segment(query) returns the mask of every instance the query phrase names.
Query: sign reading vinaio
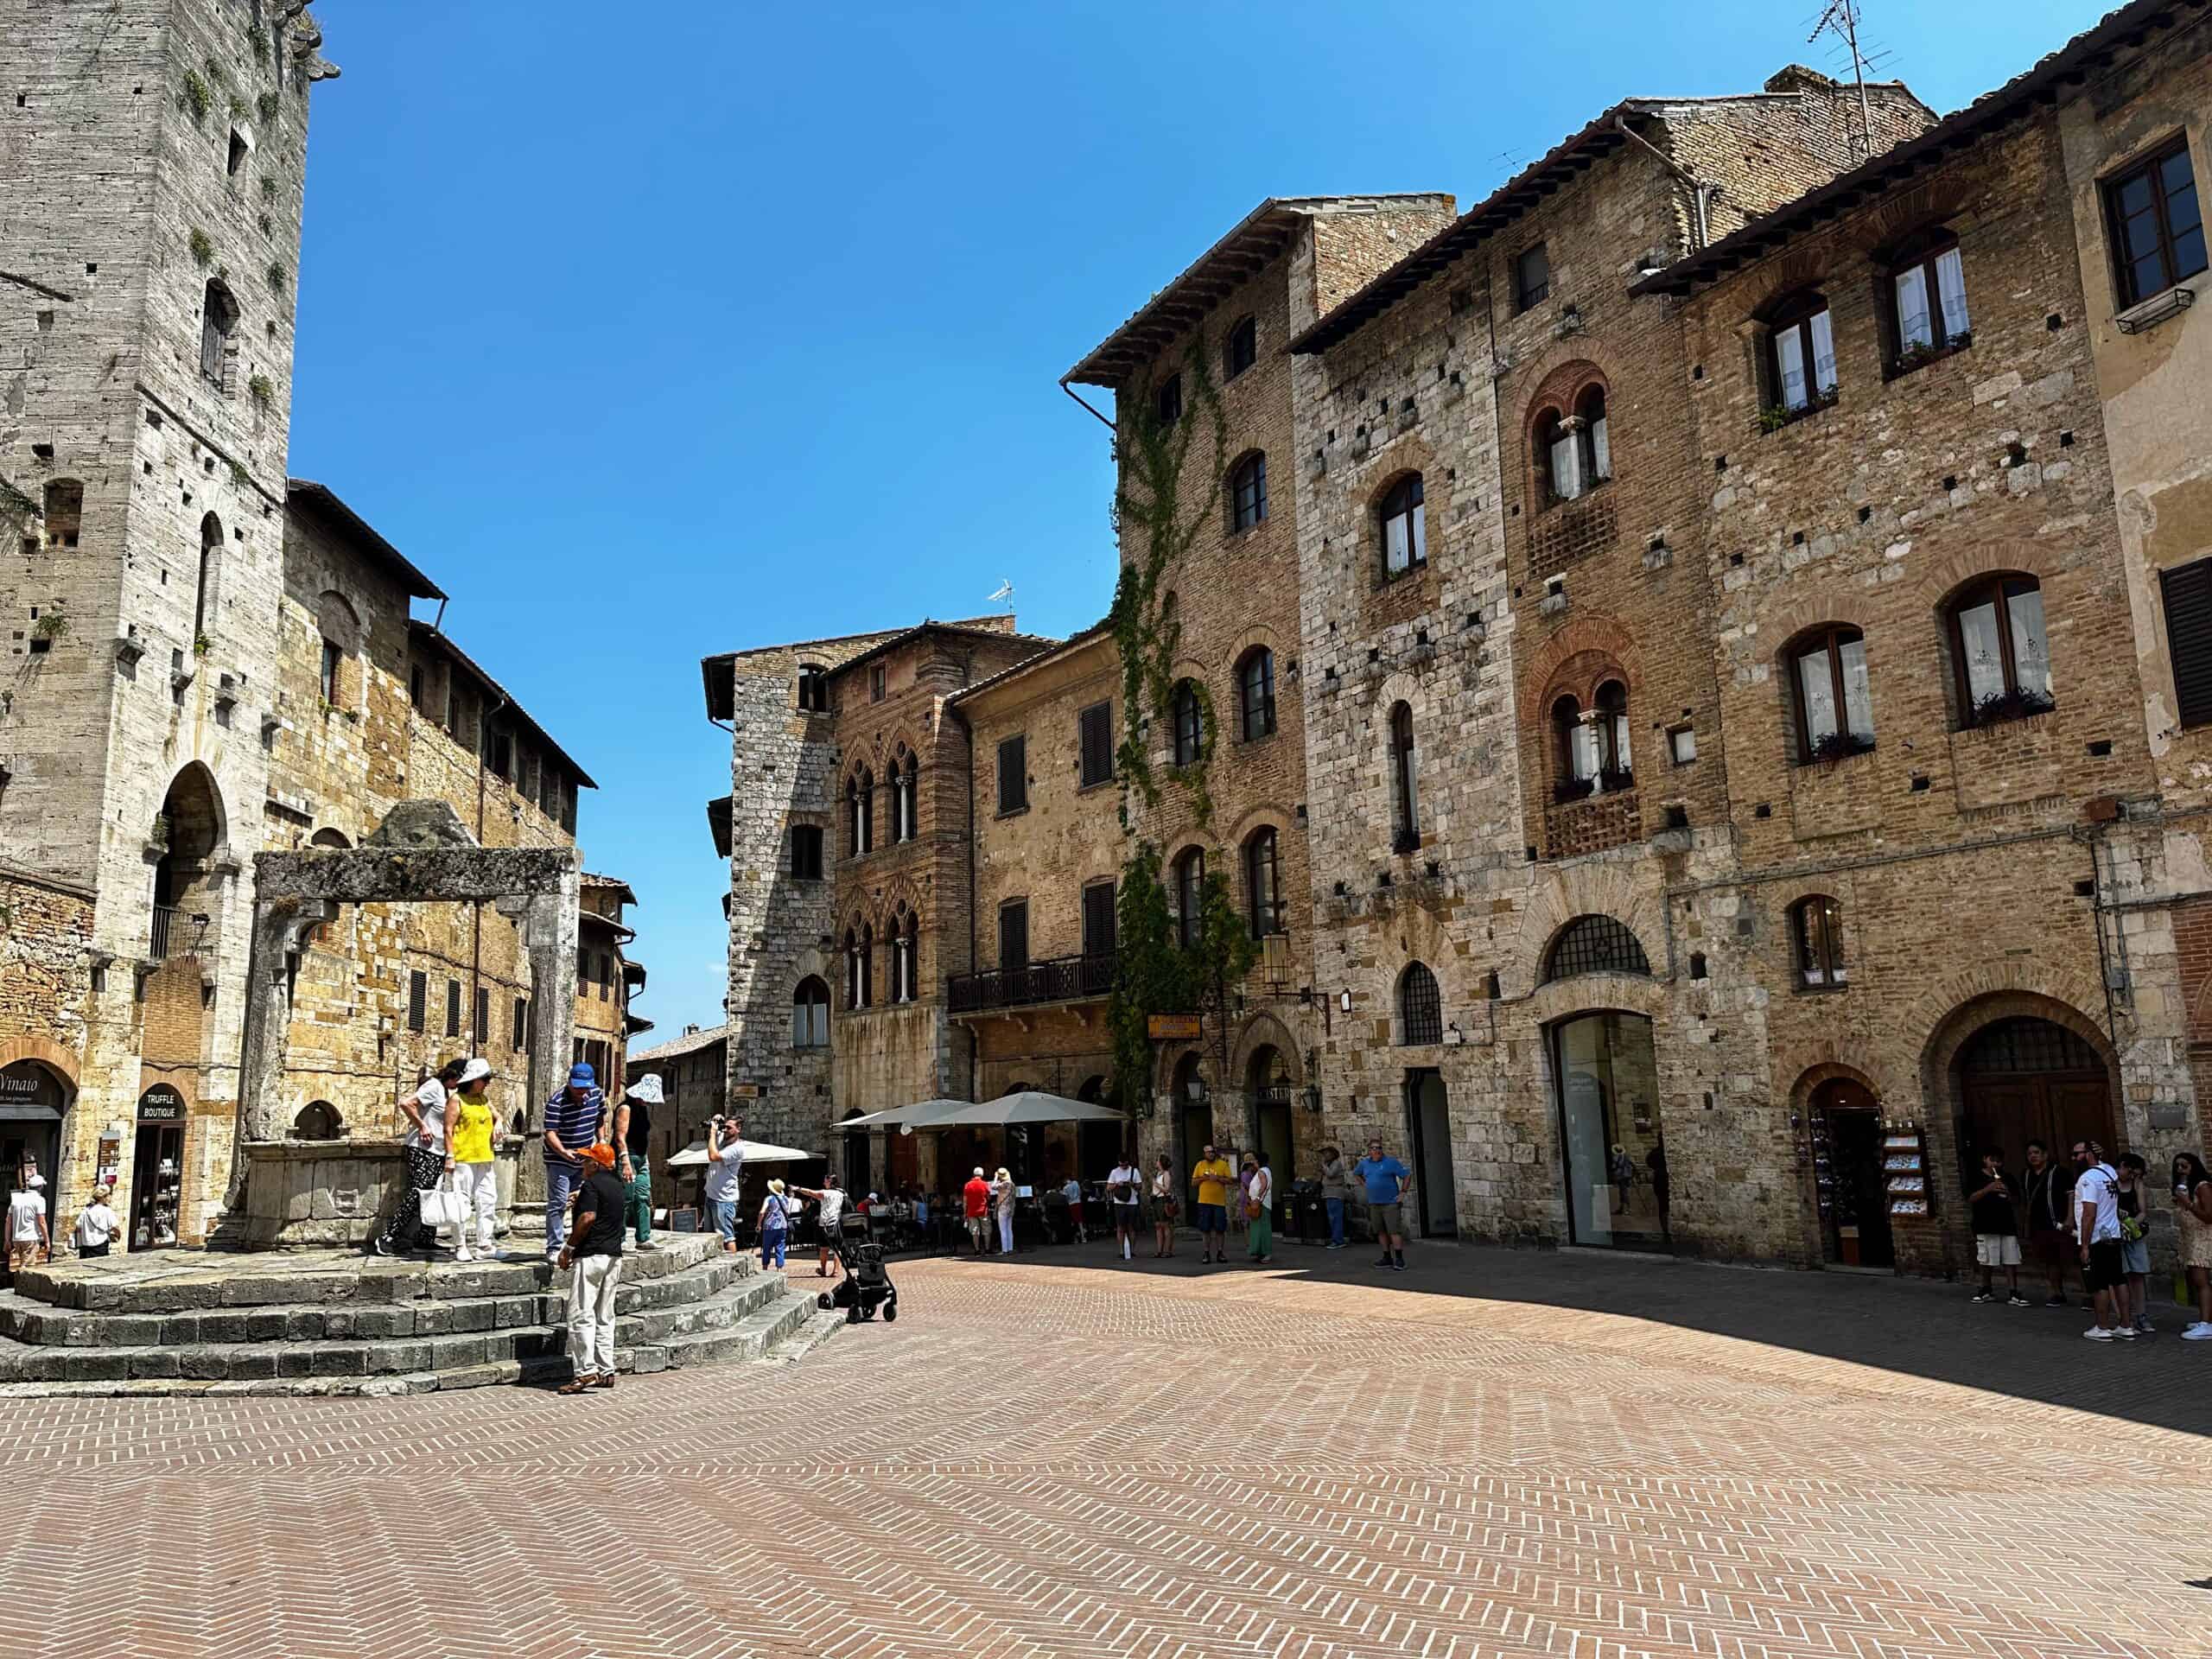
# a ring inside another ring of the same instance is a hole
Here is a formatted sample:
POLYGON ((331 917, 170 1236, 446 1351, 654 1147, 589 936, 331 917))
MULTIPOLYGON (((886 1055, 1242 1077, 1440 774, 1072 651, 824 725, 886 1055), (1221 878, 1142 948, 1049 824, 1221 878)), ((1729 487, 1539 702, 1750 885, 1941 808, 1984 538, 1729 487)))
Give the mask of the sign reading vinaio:
POLYGON ((1202 1037, 1201 1016, 1194 1014, 1154 1014, 1147 1016, 1147 1034, 1152 1041, 1197 1041, 1202 1037))

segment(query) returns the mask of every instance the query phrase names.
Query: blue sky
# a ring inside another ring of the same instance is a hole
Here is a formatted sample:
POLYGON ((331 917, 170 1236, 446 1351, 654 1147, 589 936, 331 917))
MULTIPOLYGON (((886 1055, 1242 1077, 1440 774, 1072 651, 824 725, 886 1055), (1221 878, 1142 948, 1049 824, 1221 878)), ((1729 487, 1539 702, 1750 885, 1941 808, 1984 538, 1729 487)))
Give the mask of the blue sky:
MULTIPOLYGON (((341 79, 315 91, 291 470, 327 482, 453 594, 446 625, 598 779, 580 824, 588 866, 632 880, 654 1039, 721 1019, 725 872, 712 853, 702 802, 728 790, 728 738, 705 722, 697 659, 749 645, 982 612, 1001 577, 1013 579, 1024 626, 1057 634, 1097 619, 1111 597, 1107 435, 1057 389, 1058 375, 1266 195, 1442 188, 1468 203, 1620 96, 1751 91, 1788 60, 1836 68, 1829 42, 1806 43, 1821 0, 1719 0, 1688 11, 1604 0, 1573 4, 1073 3, 612 7, 594 0, 332 0, 319 10, 341 79)), ((1947 112, 2054 49, 2104 9, 2076 0, 1870 0, 1866 32, 1923 100, 1947 112)))

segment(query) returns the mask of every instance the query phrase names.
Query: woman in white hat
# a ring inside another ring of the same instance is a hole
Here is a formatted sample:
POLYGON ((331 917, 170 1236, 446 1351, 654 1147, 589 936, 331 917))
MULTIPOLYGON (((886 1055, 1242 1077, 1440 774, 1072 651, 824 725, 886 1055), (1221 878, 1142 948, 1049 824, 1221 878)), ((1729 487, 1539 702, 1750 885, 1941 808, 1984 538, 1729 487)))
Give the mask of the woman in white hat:
POLYGON ((466 1063, 447 1110, 448 1134, 446 1168, 453 1191, 462 1198, 461 1212, 455 1224, 455 1261, 466 1262, 494 1255, 494 1233, 498 1198, 495 1155, 497 1135, 495 1116, 488 1100, 487 1085, 493 1071, 487 1059, 477 1056, 466 1063), (478 1246, 473 1254, 469 1245, 470 1218, 474 1215, 478 1246))

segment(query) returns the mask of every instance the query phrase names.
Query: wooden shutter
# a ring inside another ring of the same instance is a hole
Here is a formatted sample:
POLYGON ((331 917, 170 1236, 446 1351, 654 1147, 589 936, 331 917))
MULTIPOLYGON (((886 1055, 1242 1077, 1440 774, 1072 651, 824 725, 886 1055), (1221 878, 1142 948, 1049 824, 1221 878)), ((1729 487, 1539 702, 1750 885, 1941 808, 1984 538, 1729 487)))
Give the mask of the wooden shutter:
POLYGON ((2212 722, 2212 558, 2162 572, 2161 578, 2168 639, 2177 691, 2180 724, 2185 728, 2212 722))
POLYGON ((1101 956, 1112 953, 1116 948, 1116 889, 1112 883, 1097 883, 1084 889, 1084 950, 1085 956, 1101 956))
POLYGON ((1103 702, 1083 709, 1079 715, 1079 743, 1082 785, 1086 787, 1106 781, 1113 776, 1113 749, 1110 702, 1103 702))
POLYGON ((461 1028, 461 985, 457 980, 449 979, 448 986, 446 1033, 447 1037, 458 1037, 461 1028))
POLYGON ((1002 740, 998 746, 998 810, 1002 814, 1018 811, 1027 806, 1026 755, 1026 737, 1019 735, 1002 740))
POLYGON ((1026 968, 1029 961, 1027 900, 1007 904, 1000 910, 1000 969, 1004 971, 1026 968))
POLYGON ((427 988, 427 974, 423 971, 412 971, 410 976, 408 1027, 411 1032, 421 1033, 425 1029, 427 988))

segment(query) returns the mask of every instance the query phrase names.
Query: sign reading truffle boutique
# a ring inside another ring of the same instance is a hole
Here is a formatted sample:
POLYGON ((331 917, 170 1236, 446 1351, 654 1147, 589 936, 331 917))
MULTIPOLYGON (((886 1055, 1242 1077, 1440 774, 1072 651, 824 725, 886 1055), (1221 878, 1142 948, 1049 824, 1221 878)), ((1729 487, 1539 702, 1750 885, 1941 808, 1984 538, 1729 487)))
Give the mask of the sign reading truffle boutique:
POLYGON ((180 1092, 170 1085, 156 1084, 143 1093, 138 1103, 137 1118, 141 1123, 181 1122, 186 1116, 185 1103, 180 1092))

